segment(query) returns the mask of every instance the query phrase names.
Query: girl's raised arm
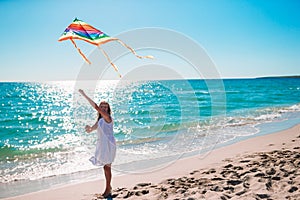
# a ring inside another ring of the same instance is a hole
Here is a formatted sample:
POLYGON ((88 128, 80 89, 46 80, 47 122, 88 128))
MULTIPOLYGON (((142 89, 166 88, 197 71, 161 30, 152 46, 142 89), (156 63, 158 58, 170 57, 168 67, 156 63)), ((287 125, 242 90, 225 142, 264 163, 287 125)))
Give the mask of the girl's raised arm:
POLYGON ((79 89, 79 93, 83 95, 88 101, 92 107, 96 109, 101 115, 105 120, 106 122, 110 123, 112 120, 110 115, 106 112, 102 110, 98 106, 90 97, 88 97, 82 89, 79 89))
POLYGON ((98 107, 96 103, 89 97, 88 97, 82 89, 79 89, 79 93, 83 95, 88 101, 91 105, 93 107, 97 110, 98 107))

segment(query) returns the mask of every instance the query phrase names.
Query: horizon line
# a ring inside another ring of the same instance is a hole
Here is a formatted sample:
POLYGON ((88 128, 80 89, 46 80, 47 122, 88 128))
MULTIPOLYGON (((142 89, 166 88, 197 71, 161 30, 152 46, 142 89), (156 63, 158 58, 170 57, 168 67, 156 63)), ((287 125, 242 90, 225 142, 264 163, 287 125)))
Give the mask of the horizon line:
POLYGON ((162 80, 160 81, 167 80, 165 81, 170 80, 214 80, 225 79, 223 80, 230 79, 251 79, 270 78, 300 78, 300 74, 298 75, 269 75, 265 76, 247 77, 229 77, 211 78, 192 78, 194 77, 183 79, 176 78, 172 79, 171 78, 161 79, 98 79, 74 79, 56 80, 0 80, 0 82, 43 82, 48 82, 73 81, 98 81, 102 80, 109 81, 116 81, 120 80, 131 81, 151 81, 151 80, 155 81, 162 80))

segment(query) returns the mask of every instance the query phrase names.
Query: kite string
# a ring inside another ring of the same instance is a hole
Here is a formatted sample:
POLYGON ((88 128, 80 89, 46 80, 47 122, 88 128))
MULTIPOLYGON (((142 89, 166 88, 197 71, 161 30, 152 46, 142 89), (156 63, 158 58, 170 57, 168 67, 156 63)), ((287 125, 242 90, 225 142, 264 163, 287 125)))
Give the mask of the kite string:
POLYGON ((91 63, 81 51, 77 46, 75 42, 74 43, 73 39, 70 39, 75 47, 78 51, 80 54, 84 59, 87 63, 91 64, 91 63))
POLYGON ((119 39, 117 39, 118 42, 125 47, 131 51, 136 57, 141 58, 139 59, 146 58, 152 59, 155 58, 151 55, 143 56, 138 55, 134 49, 129 46, 119 39))
POLYGON ((108 56, 108 55, 99 45, 98 47, 106 58, 107 58, 108 62, 113 66, 114 70, 118 73, 120 78, 121 78, 121 74, 119 72, 117 67, 111 60, 108 56))

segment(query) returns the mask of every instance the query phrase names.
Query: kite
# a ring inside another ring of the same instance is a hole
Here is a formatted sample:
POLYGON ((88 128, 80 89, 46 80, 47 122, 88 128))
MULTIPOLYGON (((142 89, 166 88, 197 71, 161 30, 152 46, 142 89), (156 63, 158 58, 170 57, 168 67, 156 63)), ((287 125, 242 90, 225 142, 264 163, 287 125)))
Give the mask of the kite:
POLYGON ((91 64, 91 63, 78 47, 74 41, 74 39, 77 39, 82 40, 94 45, 98 46, 98 47, 117 73, 118 73, 121 78, 121 76, 116 65, 112 62, 108 56, 108 54, 99 46, 108 42, 115 41, 119 42, 122 45, 127 48, 137 57, 141 59, 144 58, 148 58, 153 59, 153 56, 147 55, 149 56, 141 56, 136 53, 135 50, 127 45, 119 39, 117 38, 111 37, 99 30, 79 19, 75 18, 73 22, 68 26, 62 34, 58 41, 62 41, 70 39, 73 44, 80 54, 84 59, 87 63, 91 64))

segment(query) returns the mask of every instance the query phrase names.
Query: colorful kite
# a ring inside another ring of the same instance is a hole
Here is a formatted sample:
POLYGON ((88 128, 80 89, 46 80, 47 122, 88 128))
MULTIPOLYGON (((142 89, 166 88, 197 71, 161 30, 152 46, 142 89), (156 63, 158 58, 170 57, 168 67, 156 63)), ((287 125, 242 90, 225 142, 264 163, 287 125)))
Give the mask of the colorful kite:
POLYGON ((114 63, 112 63, 106 52, 99 46, 101 45, 111 41, 116 41, 123 45, 123 46, 127 48, 137 57, 141 59, 144 58, 153 58, 153 56, 141 56, 136 53, 135 50, 130 47, 117 38, 114 38, 107 35, 101 31, 86 23, 76 18, 75 19, 65 30, 61 36, 58 41, 63 41, 68 39, 72 40, 71 41, 77 49, 81 56, 84 58, 87 63, 91 64, 91 63, 87 58, 81 51, 77 46, 73 39, 76 39, 83 40, 97 46, 102 52, 107 59, 110 64, 112 65, 116 72, 118 72, 120 77, 121 77, 120 72, 119 74, 118 69, 114 63))

